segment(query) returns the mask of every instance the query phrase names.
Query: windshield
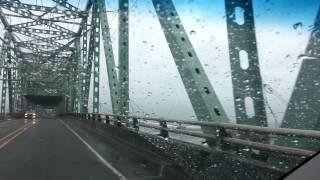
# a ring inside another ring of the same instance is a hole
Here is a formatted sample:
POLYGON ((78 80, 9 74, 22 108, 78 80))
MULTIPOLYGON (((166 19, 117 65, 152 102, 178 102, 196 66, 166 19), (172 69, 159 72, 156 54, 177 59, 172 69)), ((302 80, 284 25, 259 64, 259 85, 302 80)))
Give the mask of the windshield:
POLYGON ((320 73, 320 0, 124 0, 0 0, 0 162, 8 162, 1 165, 0 179, 67 179, 71 177, 82 179, 229 179, 280 179, 305 162, 320 150, 320 73), (34 113, 32 120, 22 113, 34 113))

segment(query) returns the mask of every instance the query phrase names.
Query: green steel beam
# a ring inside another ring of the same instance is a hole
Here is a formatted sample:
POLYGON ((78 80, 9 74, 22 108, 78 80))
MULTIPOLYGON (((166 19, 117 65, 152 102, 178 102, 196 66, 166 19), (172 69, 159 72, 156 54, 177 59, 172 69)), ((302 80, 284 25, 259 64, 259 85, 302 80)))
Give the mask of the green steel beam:
POLYGON ((107 69, 109 85, 109 88, 111 96, 111 102, 112 106, 113 114, 120 114, 118 105, 119 101, 119 90, 118 77, 117 72, 115 67, 115 63, 113 51, 111 38, 110 33, 110 28, 108 23, 108 19, 106 9, 105 1, 103 0, 98 0, 98 6, 100 7, 100 11, 99 15, 100 19, 101 27, 103 41, 106 65, 107 65, 107 69))
POLYGON ((3 69, 2 76, 2 78, 5 80, 2 80, 2 86, 1 101, 1 107, 0 111, 2 115, 3 114, 6 112, 6 102, 7 86, 7 75, 8 69, 3 69))
POLYGON ((87 54, 88 49, 87 45, 88 41, 87 39, 88 37, 88 33, 86 23, 87 25, 87 19, 85 19, 84 22, 82 40, 82 63, 83 67, 81 75, 81 89, 82 95, 80 100, 81 104, 80 111, 83 112, 87 112, 88 99, 87 92, 89 92, 87 89, 87 82, 86 82, 88 78, 86 76, 86 72, 88 64, 88 52, 87 54))
POLYGON ((119 69, 119 80, 118 78, 119 86, 119 93, 120 97, 118 107, 119 107, 119 111, 121 115, 128 115, 129 111, 129 1, 127 0, 119 0, 119 17, 118 15, 119 21, 119 69))
POLYGON ((99 0, 94 0, 93 7, 93 12, 92 10, 93 18, 91 24, 92 24, 93 38, 93 64, 93 113, 99 113, 99 105, 100 99, 99 95, 100 89, 100 18, 99 16, 100 12, 100 8, 97 2, 99 0))
MULTIPOLYGON (((76 12, 69 10, 61 10, 57 8, 55 8, 53 9, 52 7, 42 6, 34 4, 30 4, 22 3, 18 1, 6 0, 2 0, 0 4, 2 5, 0 6, 14 7, 20 9, 30 10, 44 12, 50 12, 56 14, 65 14, 69 15, 76 12)), ((84 13, 83 11, 82 13, 84 13)))
MULTIPOLYGON (((315 20, 314 27, 311 33, 310 37, 309 42, 305 51, 306 56, 302 58, 302 62, 300 70, 298 74, 297 79, 282 122, 281 128, 304 129, 311 130, 320 130, 320 71, 319 73, 320 65, 320 59, 319 55, 320 51, 320 8, 315 20)), ((319 151, 320 147, 320 144, 314 140, 310 139, 310 140, 295 138, 288 138, 284 137, 278 139, 277 144, 299 148, 308 149, 319 151)))
POLYGON ((236 120, 238 124, 244 124, 260 126, 267 126, 267 120, 262 87, 262 80, 260 72, 256 37, 255 32, 254 14, 253 9, 252 0, 225 0, 226 13, 227 27, 228 31, 229 53, 231 64, 232 79, 235 110, 236 114, 236 120), (249 109, 253 110, 253 114, 248 115, 249 109), (240 20, 243 19, 243 22, 240 20))
POLYGON ((17 68, 17 63, 15 60, 14 65, 12 69, 12 75, 13 91, 14 107, 14 111, 17 112, 20 110, 20 99, 21 87, 18 85, 22 82, 21 81, 17 81, 18 76, 19 77, 17 73, 18 73, 16 66, 17 68))
POLYGON ((76 96, 76 88, 75 90, 76 86, 76 67, 72 62, 72 66, 70 68, 71 73, 70 80, 71 78, 70 86, 72 87, 68 87, 71 89, 70 100, 71 98, 71 109, 70 107, 71 112, 75 112, 75 108, 76 96))
POLYGON ((81 59, 80 52, 81 54, 80 45, 80 37, 76 39, 75 44, 75 58, 76 66, 75 80, 75 94, 76 98, 75 105, 75 112, 79 112, 79 104, 82 90, 81 92, 81 59))
POLYGON ((320 7, 316 16, 313 28, 311 34, 307 47, 305 51, 305 55, 312 57, 320 57, 320 7))
MULTIPOLYGON (((12 69, 10 68, 8 69, 7 69, 8 85, 8 90, 9 106, 9 113, 13 113, 14 112, 13 91, 12 75, 12 69)), ((8 64, 12 64, 11 53, 11 51, 8 51, 8 58, 7 62, 8 64)))
MULTIPOLYGON (((162 1, 164 0, 152 0, 153 4, 170 49, 184 85, 194 110, 198 120, 200 121, 223 122, 229 122, 228 118, 210 82, 192 45, 184 28, 177 12, 172 1, 170 0, 162 1)), ((215 128, 202 127, 203 133, 216 134, 215 128)))
POLYGON ((67 0, 51 0, 53 1, 60 5, 61 6, 66 8, 71 11, 71 12, 76 13, 80 15, 82 15, 83 12, 78 8, 67 2, 67 0))
MULTIPOLYGON (((1 102, 0 113, 3 114, 4 114, 6 110, 5 107, 6 109, 7 84, 7 78, 8 68, 2 68, 2 87, 1 98, 1 102)), ((10 51, 8 47, 10 46, 10 42, 9 38, 10 34, 9 32, 5 32, 3 45, 1 49, 0 56, 0 62, 2 66, 7 67, 7 60, 9 52, 10 51)))
POLYGON ((92 95, 93 101, 93 112, 99 112, 99 66, 98 68, 99 60, 99 56, 98 54, 99 50, 99 46, 95 46, 100 44, 100 27, 97 27, 97 23, 99 24, 96 19, 98 7, 97 9, 96 1, 94 1, 92 7, 92 20, 91 22, 92 26, 89 44, 88 62, 88 66, 86 68, 86 86, 85 84, 86 89, 85 96, 86 100, 85 102, 88 106, 88 99, 90 91, 89 87, 90 89, 91 73, 93 68, 93 75, 94 73, 93 80, 93 97, 92 95))

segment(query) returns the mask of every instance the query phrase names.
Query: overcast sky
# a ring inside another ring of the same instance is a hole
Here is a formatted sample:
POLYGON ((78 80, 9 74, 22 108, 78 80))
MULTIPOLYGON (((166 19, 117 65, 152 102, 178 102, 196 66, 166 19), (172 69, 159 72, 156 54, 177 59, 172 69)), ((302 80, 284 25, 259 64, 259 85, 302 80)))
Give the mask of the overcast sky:
MULTIPOLYGON (((130 110, 132 114, 143 115, 143 112, 152 116, 180 119, 194 119, 194 113, 167 44, 154 10, 151 0, 130 0, 130 7, 130 110)), ((301 63, 297 57, 304 52, 310 34, 310 30, 320 4, 320 0, 253 0, 254 8, 259 58, 263 82, 273 89, 272 93, 265 91, 265 96, 275 114, 278 121, 280 121, 284 112, 294 84, 301 63), (292 28, 295 23, 303 23, 297 28, 292 28)), ((234 111, 227 37, 224 0, 173 0, 184 26, 188 32, 195 31, 188 35, 222 104, 230 119, 234 121, 234 111)), ((101 105, 100 112, 111 112, 110 100, 104 56, 101 56, 102 67, 101 80, 101 105)), ((115 55, 117 59, 117 1, 106 0, 107 4, 109 22, 111 27, 115 55)), ((73 4, 84 7, 84 0, 72 0, 73 4)), ((274 119, 269 113, 268 117, 270 122, 274 123, 274 119)), ((47 4, 46 0, 37 0, 38 3, 47 4)), ((36 0, 27 0, 32 3, 36 0)))

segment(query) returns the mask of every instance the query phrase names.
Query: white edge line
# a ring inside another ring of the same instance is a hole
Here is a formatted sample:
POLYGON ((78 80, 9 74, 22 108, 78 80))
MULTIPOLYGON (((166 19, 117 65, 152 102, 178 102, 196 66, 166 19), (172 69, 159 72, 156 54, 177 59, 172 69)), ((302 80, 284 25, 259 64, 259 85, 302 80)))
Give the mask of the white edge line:
POLYGON ((76 132, 67 124, 61 120, 60 120, 64 126, 74 134, 82 143, 86 145, 89 150, 106 166, 108 168, 122 180, 127 180, 127 178, 120 172, 107 161, 91 146, 76 132))

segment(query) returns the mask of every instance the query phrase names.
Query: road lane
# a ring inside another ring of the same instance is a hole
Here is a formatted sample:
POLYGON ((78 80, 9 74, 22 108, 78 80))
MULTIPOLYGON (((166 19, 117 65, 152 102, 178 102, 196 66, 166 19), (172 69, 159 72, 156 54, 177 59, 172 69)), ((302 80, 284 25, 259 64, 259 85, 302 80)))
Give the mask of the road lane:
POLYGON ((54 119, 44 119, 19 136, 5 147, 0 150, 0 179, 13 180, 19 179, 48 180, 74 180, 92 180, 109 179, 107 180, 119 179, 113 172, 102 164, 97 157, 92 154, 87 147, 58 120, 54 119))
POLYGON ((12 120, 0 122, 0 139, 4 137, 10 133, 23 126, 27 123, 24 119, 15 119, 17 120, 12 120))

